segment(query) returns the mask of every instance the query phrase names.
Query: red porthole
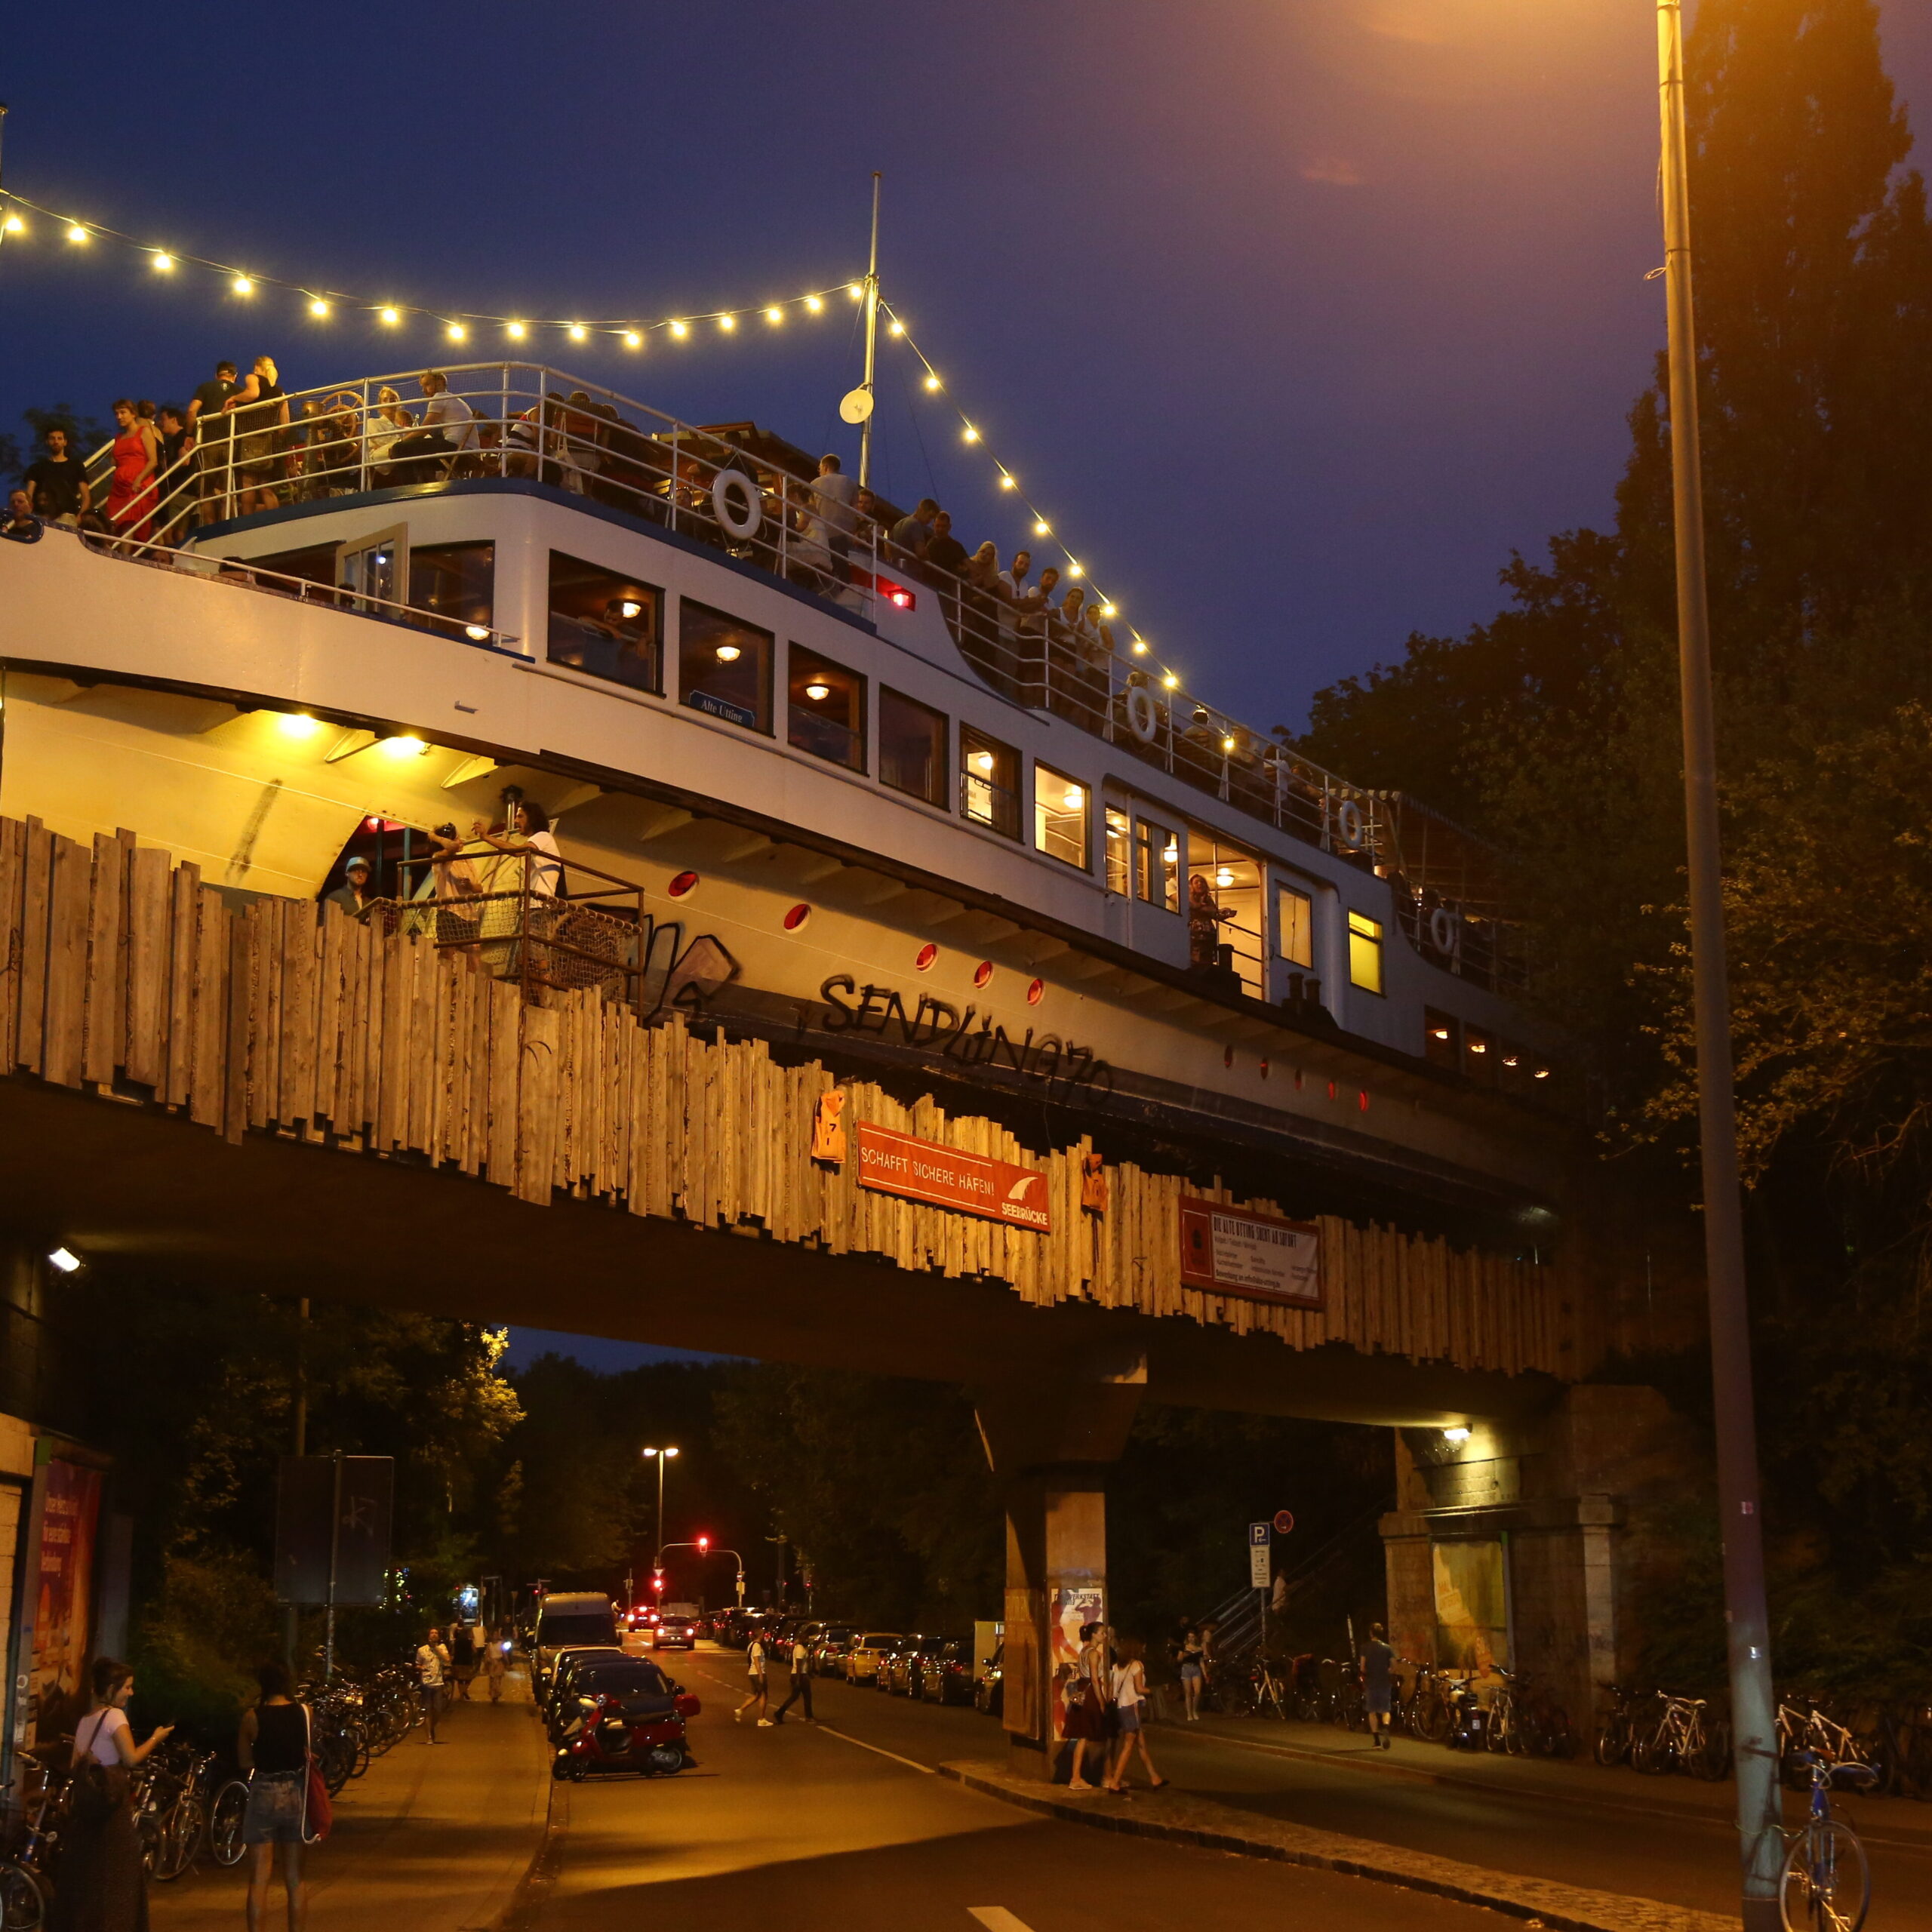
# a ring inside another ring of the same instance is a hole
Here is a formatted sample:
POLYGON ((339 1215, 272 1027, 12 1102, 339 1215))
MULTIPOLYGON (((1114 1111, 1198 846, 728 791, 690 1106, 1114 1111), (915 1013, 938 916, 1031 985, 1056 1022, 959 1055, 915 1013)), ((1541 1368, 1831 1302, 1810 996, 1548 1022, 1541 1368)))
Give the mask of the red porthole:
POLYGON ((1231 1069, 1234 1063, 1234 1051, 1231 1044, 1224 1048, 1224 1068, 1231 1069))
POLYGON ((989 983, 993 975, 994 968, 991 961, 983 961, 976 967, 973 976, 973 983, 976 989, 983 989, 989 983))
POLYGON ((915 957, 915 970, 922 972, 930 970, 937 959, 939 949, 936 944, 929 942, 921 946, 915 957))
POLYGON ((694 871, 688 870, 679 872, 671 879, 666 889, 669 895, 673 898, 681 898, 688 894, 698 884, 700 875, 694 871))
POLYGON ((1358 1097, 1358 1110, 1364 1112, 1367 1112, 1370 1104, 1370 1097, 1367 1090, 1360 1090, 1358 1097))
POLYGON ((1265 1079, 1268 1077, 1269 1069, 1269 1061, 1265 1057, 1260 1061, 1260 1076, 1265 1079))
POLYGON ((1045 989, 1043 980, 1036 977, 1030 982, 1026 992, 1026 1001, 1030 1005, 1038 1005, 1042 1000, 1045 989))
POLYGON ((811 915, 812 908, 808 903, 801 903, 792 906, 784 915, 783 922, 784 930, 789 932, 795 931, 804 925, 811 915))

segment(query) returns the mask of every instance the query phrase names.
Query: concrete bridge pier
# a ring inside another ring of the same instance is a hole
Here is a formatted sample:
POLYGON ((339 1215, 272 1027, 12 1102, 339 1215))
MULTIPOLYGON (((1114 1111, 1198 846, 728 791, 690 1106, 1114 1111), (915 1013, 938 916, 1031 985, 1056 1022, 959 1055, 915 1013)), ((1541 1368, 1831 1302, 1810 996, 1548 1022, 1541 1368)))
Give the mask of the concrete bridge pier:
POLYGON ((1079 1364, 1040 1378, 976 1392, 977 1417, 990 1466, 1004 1486, 1007 1554, 1004 1601, 1004 1719, 1013 1769, 1020 1774, 1050 1782, 1062 1754, 1055 1680, 1076 1644, 1079 1624, 1106 1617, 1106 1471, 1121 1455, 1148 1382, 1145 1356, 1079 1364))

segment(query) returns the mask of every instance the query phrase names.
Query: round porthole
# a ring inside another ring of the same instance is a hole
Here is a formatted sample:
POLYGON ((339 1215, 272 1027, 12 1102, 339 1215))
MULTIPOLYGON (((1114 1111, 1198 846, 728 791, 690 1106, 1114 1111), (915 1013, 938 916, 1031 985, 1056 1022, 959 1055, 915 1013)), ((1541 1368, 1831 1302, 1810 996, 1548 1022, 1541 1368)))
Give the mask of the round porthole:
POLYGON ((928 942, 921 947, 915 956, 915 970, 922 972, 929 971, 936 962, 938 957, 939 949, 935 943, 928 942))
POLYGON ((699 883, 700 875, 694 871, 685 870, 675 875, 669 881, 666 889, 669 896, 673 898, 681 898, 692 891, 699 883))
POLYGON ((994 968, 991 961, 983 961, 976 967, 973 976, 973 984, 976 989, 983 989, 989 983, 993 975, 994 968))
POLYGON ((1042 1000, 1045 989, 1043 980, 1036 977, 1029 983, 1026 995, 1029 1005, 1038 1005, 1042 1000))
POLYGON ((1234 1063, 1234 1051, 1231 1044, 1224 1048, 1224 1068, 1231 1069, 1234 1063))
POLYGON ((801 903, 793 905, 783 915, 783 926, 787 932, 796 931, 804 924, 811 915, 812 909, 808 903, 801 903))

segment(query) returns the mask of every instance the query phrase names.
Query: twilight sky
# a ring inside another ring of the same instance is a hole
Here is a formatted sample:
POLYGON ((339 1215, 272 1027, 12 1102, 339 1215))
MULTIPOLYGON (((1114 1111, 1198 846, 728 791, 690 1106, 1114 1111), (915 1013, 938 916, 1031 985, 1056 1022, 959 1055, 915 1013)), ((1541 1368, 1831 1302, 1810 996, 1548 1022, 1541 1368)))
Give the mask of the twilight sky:
MULTIPOLYGON (((7 183, 30 198, 174 247, 361 294, 506 314, 654 317, 794 294, 862 269, 869 171, 885 171, 885 286, 958 397, 1100 583, 1197 689, 1260 725, 1294 721, 1319 684, 1397 652, 1411 628, 1454 630, 1492 611, 1508 550, 1608 512, 1628 408, 1662 334, 1654 214, 1654 14, 1644 0, 730 0, 709 6, 602 0, 337 4, 270 27, 259 8, 198 0, 164 9, 100 0, 85 11, 16 8, 0 53, 7 183)), ((242 303, 212 277, 159 277, 128 251, 66 248, 45 224, 0 252, 0 428, 27 405, 68 398, 103 417, 117 394, 183 398, 220 355, 274 352, 291 388, 394 369, 448 352, 426 324, 396 342, 359 317, 317 324, 285 297, 242 303)), ((856 451, 835 405, 858 370, 851 303, 774 338, 760 325, 631 354, 552 338, 547 358, 697 421, 751 416, 801 442, 856 451)), ((968 541, 1017 534, 1018 519, 897 349, 881 371, 881 481, 903 499, 933 489, 968 541)), ((1907 103, 1932 95, 1932 8, 1883 0, 1890 69, 1907 103)))

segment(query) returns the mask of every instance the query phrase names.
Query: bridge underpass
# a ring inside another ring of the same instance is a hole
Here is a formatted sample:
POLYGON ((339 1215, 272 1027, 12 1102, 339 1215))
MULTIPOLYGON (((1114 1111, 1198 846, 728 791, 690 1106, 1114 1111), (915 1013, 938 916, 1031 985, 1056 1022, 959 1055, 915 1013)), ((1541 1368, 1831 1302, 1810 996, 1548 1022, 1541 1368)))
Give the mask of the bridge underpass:
MULTIPOLYGON (((803 1051, 786 1060, 761 1040, 712 1037, 699 1011, 647 1023, 593 986, 531 1001, 465 955, 286 900, 231 902, 154 849, 100 838, 91 850, 32 825, 0 821, 0 899, 8 928, 0 1124, 8 1139, 6 1223, 15 1241, 173 1264, 203 1280, 681 1346, 962 1383, 977 1392, 988 1453, 1008 1492, 1008 1728, 1037 1764, 1048 1762, 1054 1646, 1106 1589, 1104 1476, 1143 1399, 1417 1428, 1471 1423, 1530 1438, 1562 1407, 1578 1349, 1559 1269, 1398 1231, 1318 1217, 1319 1287, 1299 1303, 1192 1284, 1183 1277, 1182 1212, 1203 1183, 1097 1155, 1091 1140, 1029 1149, 996 1121, 902 1099, 803 1051), (1026 1223, 915 1200, 860 1179, 867 1134, 962 1155, 1030 1179, 1026 1223)), ((1604 1640, 1571 1617, 1555 1638, 1586 1669, 1604 1640)), ((1278 1202, 1215 1191, 1217 1204, 1284 1224, 1278 1202)))

